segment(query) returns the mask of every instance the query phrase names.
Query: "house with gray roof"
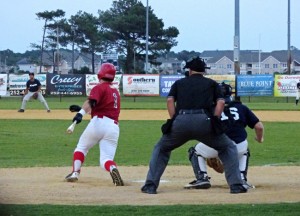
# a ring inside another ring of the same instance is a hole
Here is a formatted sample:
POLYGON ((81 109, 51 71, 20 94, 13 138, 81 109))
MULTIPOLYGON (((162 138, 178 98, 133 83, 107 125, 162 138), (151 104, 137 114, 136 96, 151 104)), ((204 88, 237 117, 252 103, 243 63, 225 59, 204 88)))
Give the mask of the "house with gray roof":
MULTIPOLYGON (((272 74, 276 72, 283 73, 287 72, 287 51, 283 50, 268 52, 260 52, 257 50, 240 50, 240 74, 272 74)), ((203 58, 211 69, 206 72, 209 74, 234 74, 234 69, 233 50, 217 50, 213 51, 209 50, 201 53, 201 58, 203 58)), ((291 73, 300 73, 300 50, 295 49, 291 51, 292 58, 291 69, 291 73)))
POLYGON ((18 69, 26 72, 31 72, 36 73, 37 64, 35 63, 34 63, 28 59, 26 58, 24 58, 22 59, 17 62, 17 66, 20 68, 18 69))
MULTIPOLYGON (((56 51, 45 51, 43 54, 43 62, 41 70, 42 73, 50 73, 57 72, 63 74, 67 74, 72 71, 72 63, 74 58, 74 69, 79 70, 84 67, 88 67, 92 72, 92 58, 91 54, 87 54, 78 52, 79 51, 74 51, 74 57, 72 51, 62 49, 58 51, 58 55, 56 51), (59 55, 59 58, 55 57, 59 55), (56 63, 58 58, 58 64, 56 63)), ((33 72, 38 73, 40 72, 40 66, 32 63, 26 59, 23 59, 17 63, 17 64, 21 70, 33 72)), ((95 72, 97 72, 101 65, 101 55, 95 55, 95 59, 94 63, 95 65, 95 72)))

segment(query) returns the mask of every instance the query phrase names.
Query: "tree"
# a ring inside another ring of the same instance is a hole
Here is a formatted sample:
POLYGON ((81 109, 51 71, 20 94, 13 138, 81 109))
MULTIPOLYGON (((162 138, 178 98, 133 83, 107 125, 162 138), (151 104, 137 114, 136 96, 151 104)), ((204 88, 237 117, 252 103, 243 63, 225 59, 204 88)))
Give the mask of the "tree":
POLYGON ((69 21, 70 24, 76 32, 76 43, 80 48, 81 51, 85 53, 90 53, 92 57, 92 72, 95 73, 95 54, 98 52, 103 52, 106 48, 107 45, 105 39, 104 41, 103 29, 101 24, 99 21, 98 17, 96 17, 91 14, 85 12, 79 11, 76 15, 72 16, 70 20, 69 21))
MULTIPOLYGON (((146 41, 146 8, 139 0, 120 0, 118 1, 113 1, 112 8, 106 11, 99 11, 99 19, 105 29, 105 38, 113 44, 115 48, 125 56, 124 69, 124 73, 131 73, 134 67, 133 58, 140 58, 136 61, 145 59, 146 41)), ((175 27, 170 27, 164 30, 164 24, 162 19, 157 18, 150 6, 149 9, 148 18, 149 34, 148 43, 149 59, 151 63, 158 55, 169 51, 172 47, 177 45, 177 41, 175 39, 179 33, 178 29, 175 27)))
POLYGON ((41 48, 40 67, 40 72, 41 74, 41 70, 43 63, 43 58, 44 44, 46 31, 48 26, 48 22, 53 21, 57 18, 63 17, 65 16, 65 12, 62 10, 58 9, 55 11, 47 11, 36 13, 38 19, 41 19, 45 21, 44 26, 42 42, 41 48))

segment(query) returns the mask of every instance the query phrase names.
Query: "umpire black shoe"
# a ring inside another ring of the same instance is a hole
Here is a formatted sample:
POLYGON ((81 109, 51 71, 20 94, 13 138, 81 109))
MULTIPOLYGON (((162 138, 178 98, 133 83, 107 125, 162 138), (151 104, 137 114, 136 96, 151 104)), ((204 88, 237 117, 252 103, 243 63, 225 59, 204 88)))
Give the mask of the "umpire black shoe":
POLYGON ((153 194, 157 194, 157 193, 156 189, 154 185, 144 185, 141 189, 142 192, 144 193, 153 194))
POLYGON ((22 109, 19 109, 18 112, 24 112, 26 110, 22 109))
POLYGON ((234 184, 230 186, 230 193, 235 194, 242 193, 246 193, 247 191, 247 189, 241 184, 234 184))

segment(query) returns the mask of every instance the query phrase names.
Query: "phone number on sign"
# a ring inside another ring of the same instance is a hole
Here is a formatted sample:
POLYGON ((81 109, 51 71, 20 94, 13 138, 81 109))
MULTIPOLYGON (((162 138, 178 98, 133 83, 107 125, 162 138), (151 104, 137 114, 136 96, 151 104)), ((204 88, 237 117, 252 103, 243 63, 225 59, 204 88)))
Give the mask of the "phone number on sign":
POLYGON ((50 92, 50 95, 83 95, 83 93, 81 92, 50 92))
MULTIPOLYGON (((10 90, 10 95, 13 96, 19 96, 24 95, 25 91, 26 90, 10 90)), ((46 93, 45 90, 41 90, 42 94, 44 95, 46 93)))

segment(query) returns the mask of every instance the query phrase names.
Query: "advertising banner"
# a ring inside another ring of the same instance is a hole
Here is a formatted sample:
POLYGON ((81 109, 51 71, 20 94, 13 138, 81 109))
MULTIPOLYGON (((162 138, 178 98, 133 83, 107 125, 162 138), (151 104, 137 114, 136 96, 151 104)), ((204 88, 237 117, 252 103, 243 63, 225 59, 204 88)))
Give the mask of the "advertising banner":
POLYGON ((228 84, 232 87, 234 93, 235 91, 235 75, 205 75, 205 77, 212 79, 219 83, 225 82, 223 83, 228 84))
POLYGON ((122 84, 123 82, 123 94, 126 96, 159 96, 159 75, 147 75, 149 74, 141 75, 135 74, 129 75, 131 74, 125 74, 127 75, 123 75, 122 84))
POLYGON ((237 95, 240 96, 271 96, 273 95, 273 91, 274 81, 273 75, 238 75, 237 78, 237 95))
POLYGON ((7 74, 0 74, 0 96, 6 96, 7 94, 7 89, 8 85, 7 84, 7 74))
MULTIPOLYGON (((18 75, 10 74, 9 77, 9 87, 10 95, 13 96, 19 96, 24 94, 26 87, 26 83, 29 79, 29 75, 28 74, 18 75)), ((41 88, 42 94, 45 94, 46 92, 46 74, 35 74, 34 78, 39 80, 40 82, 42 87, 41 88)))
POLYGON ((85 95, 85 75, 79 74, 47 74, 47 93, 50 95, 71 95, 78 96, 85 95))
POLYGON ((161 75, 160 78, 160 96, 165 97, 167 97, 169 93, 171 87, 175 81, 179 79, 184 78, 184 75, 161 75))
POLYGON ((296 97, 297 93, 297 84, 300 80, 300 75, 275 75, 274 94, 275 97, 296 97))
MULTIPOLYGON (((95 74, 87 74, 86 77, 86 95, 89 96, 90 94, 91 89, 96 85, 99 83, 98 76, 95 74)), ((119 90, 120 85, 122 77, 122 74, 119 74, 115 75, 115 76, 114 80, 112 84, 119 90)))

